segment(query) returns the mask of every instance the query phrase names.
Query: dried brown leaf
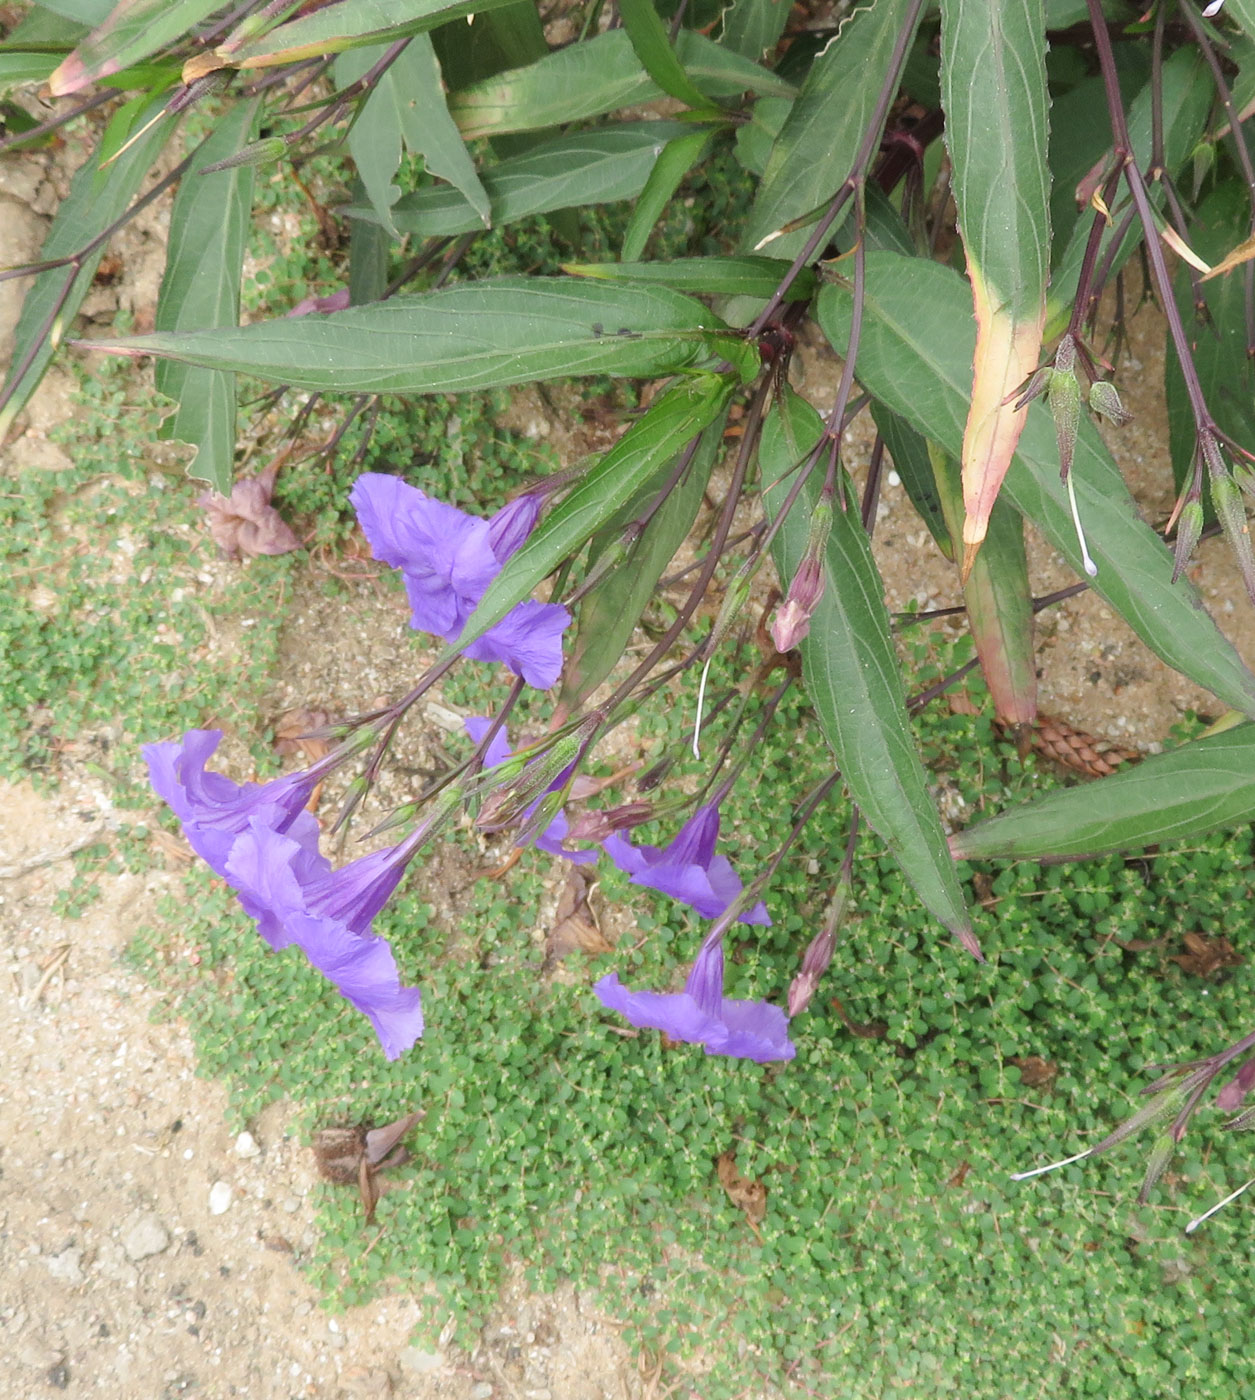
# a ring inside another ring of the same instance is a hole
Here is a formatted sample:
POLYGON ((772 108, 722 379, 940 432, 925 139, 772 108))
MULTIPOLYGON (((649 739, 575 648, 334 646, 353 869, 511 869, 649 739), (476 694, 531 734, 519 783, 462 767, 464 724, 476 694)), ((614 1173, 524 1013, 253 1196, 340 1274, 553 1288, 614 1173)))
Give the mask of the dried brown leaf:
POLYGON ((554 920, 547 939, 547 959, 551 962, 559 960, 575 950, 598 955, 611 951, 613 946, 601 932, 596 916, 589 902, 588 896, 595 878, 586 868, 572 865, 568 868, 566 880, 560 893, 554 920))
POLYGON ((331 723, 331 716, 325 711, 303 708, 295 708, 281 715, 275 725, 274 749, 282 756, 299 756, 310 762, 323 758, 330 750, 330 743, 326 739, 305 737, 313 731, 326 727, 331 723))
POLYGON ((1036 1055, 1019 1057, 1011 1057, 1009 1062, 1021 1070, 1021 1081, 1026 1088, 1051 1088, 1058 1074, 1058 1065, 1036 1055))
POLYGON ((736 1166, 736 1152, 734 1147, 722 1153, 715 1161, 717 1177, 732 1203, 744 1212, 751 1226, 758 1226, 766 1216, 767 1188, 761 1181, 742 1176, 736 1166))
POLYGON ((1186 932, 1183 937, 1186 952, 1171 956, 1169 960, 1178 964, 1186 974, 1207 978, 1225 969, 1241 965, 1244 960, 1226 937, 1219 935, 1209 937, 1197 932, 1186 932))

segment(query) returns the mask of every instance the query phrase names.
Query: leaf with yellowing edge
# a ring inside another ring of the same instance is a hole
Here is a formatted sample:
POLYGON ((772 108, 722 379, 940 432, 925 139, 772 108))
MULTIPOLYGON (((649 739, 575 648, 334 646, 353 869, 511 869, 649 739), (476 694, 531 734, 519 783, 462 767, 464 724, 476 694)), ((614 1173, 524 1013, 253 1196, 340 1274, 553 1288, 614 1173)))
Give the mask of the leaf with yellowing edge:
POLYGON ((1049 261, 1049 188, 1045 18, 1042 0, 953 0, 942 8, 942 90, 955 199, 973 294, 977 331, 971 401, 961 453, 964 509, 962 577, 966 579, 986 533, 991 512, 1025 422, 1026 410, 1015 408, 1016 391, 1036 369, 1042 342, 1049 261))

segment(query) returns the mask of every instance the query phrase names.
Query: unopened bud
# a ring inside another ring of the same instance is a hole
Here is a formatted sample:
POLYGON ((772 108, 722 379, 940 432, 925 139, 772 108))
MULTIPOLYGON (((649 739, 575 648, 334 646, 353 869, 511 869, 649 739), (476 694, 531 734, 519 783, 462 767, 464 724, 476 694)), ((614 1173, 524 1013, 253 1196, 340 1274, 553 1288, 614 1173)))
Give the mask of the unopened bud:
POLYGON ((1177 525, 1175 558, 1173 576, 1173 582, 1177 581, 1187 566, 1200 538, 1204 522, 1204 512, 1200 501, 1196 499, 1186 502, 1179 514, 1177 525))
POLYGON ((1255 499, 1255 466, 1248 462, 1238 460, 1233 467, 1233 477, 1240 489, 1255 499))
POLYGON ((271 137, 249 144, 232 156, 201 168, 197 172, 200 176, 242 166, 255 166, 272 163, 283 158, 287 150, 287 142, 281 137, 271 137))
POLYGON ((1216 1098, 1216 1107, 1225 1112, 1232 1112, 1238 1108, 1255 1082, 1255 1058, 1247 1060, 1239 1069, 1234 1077, 1222 1087, 1216 1098))
POLYGON ((652 820, 656 814, 653 804, 648 802, 633 802, 602 810, 581 812, 570 822, 568 840, 590 843, 599 843, 612 834, 634 828, 652 820))
POLYGON ((1123 408, 1119 395, 1114 385, 1108 381, 1099 380, 1092 383, 1089 394, 1089 404, 1091 411, 1101 415, 1116 426, 1122 426, 1131 420, 1133 415, 1123 408))
POLYGON ((1016 400, 1014 407, 1018 410, 1026 408, 1029 404, 1046 393, 1049 387, 1052 370, 1048 365, 1035 371, 1016 400))
POLYGON ((800 969, 790 986, 787 998, 787 1013, 790 1018, 795 1017, 807 1009, 821 978, 831 961, 835 947, 835 932, 833 928, 825 928, 812 941, 804 954, 800 969))
POLYGON ((791 583, 786 597, 772 621, 771 634, 777 651, 783 654, 794 648, 808 635, 811 619, 825 591, 826 575, 824 566, 825 552, 833 520, 833 508, 830 493, 824 493, 813 512, 805 552, 791 583))
POLYGON ((1255 599, 1255 560, 1241 490, 1227 473, 1210 477, 1209 487, 1212 503, 1227 540, 1235 554, 1249 594, 1255 599))
POLYGON ((1061 476, 1066 478, 1071 468, 1079 426, 1081 397, 1079 383, 1074 372, 1069 369, 1052 371, 1049 390, 1049 404, 1055 425, 1060 460, 1061 476))

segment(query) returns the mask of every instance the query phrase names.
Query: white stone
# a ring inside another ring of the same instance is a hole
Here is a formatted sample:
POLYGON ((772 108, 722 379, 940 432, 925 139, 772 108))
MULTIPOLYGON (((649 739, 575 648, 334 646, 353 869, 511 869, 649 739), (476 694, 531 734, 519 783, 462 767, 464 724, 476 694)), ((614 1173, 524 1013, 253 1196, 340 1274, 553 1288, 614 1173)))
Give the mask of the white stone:
POLYGON ((164 1251, 170 1243, 170 1236, 159 1218, 151 1212, 140 1216, 123 1232, 122 1243, 128 1258, 134 1263, 164 1251))
POLYGON ((59 1254, 46 1258, 45 1262, 52 1277, 72 1285, 78 1285, 84 1281, 84 1275, 81 1267, 82 1251, 74 1247, 68 1247, 59 1254))
POLYGON ((211 1214, 216 1216, 224 1214, 231 1206, 233 1199, 233 1191, 231 1186, 226 1182, 219 1180, 212 1184, 209 1194, 209 1209, 211 1214))
POLYGON ((235 1142, 234 1149, 237 1156, 243 1159, 255 1158, 261 1154, 261 1148, 251 1133, 245 1131, 240 1133, 235 1142))

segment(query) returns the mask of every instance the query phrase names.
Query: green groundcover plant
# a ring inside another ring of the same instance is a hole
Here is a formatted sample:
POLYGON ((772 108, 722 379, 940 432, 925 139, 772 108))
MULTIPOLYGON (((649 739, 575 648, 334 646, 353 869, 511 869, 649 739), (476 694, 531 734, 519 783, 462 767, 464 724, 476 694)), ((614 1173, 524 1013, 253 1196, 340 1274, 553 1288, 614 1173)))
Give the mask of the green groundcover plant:
MULTIPOLYGON (((8 430, 70 327, 112 235, 173 187, 168 262, 152 333, 92 341, 94 348, 155 362, 157 388, 173 404, 162 431, 195 448, 192 471, 216 491, 219 524, 264 554, 291 548, 259 478, 235 481, 238 377, 272 385, 272 402, 340 396, 369 421, 382 396, 446 396, 592 376, 649 384, 614 445, 591 462, 543 476, 496 510, 464 509, 390 469, 345 474, 343 490, 374 556, 403 577, 411 627, 445 647, 405 695, 325 729, 326 757, 270 782, 238 784, 211 768, 221 732, 197 727, 145 749, 152 784, 273 950, 295 945, 370 1025, 389 1061, 412 1054, 426 1027, 420 987, 404 979, 384 926, 410 864, 463 820, 662 893, 707 923, 682 980, 611 970, 592 987, 602 1013, 719 1056, 768 1064, 805 1054, 805 1020, 870 863, 859 832, 874 831, 961 959, 1001 954, 999 923, 978 943, 955 860, 1042 860, 1131 851, 1251 821, 1255 802, 1255 680, 1183 574, 1204 531, 1223 532, 1255 600, 1255 570, 1242 495, 1255 489, 1251 370, 1255 347, 1255 173, 1243 120, 1255 100, 1255 4, 1105 0, 883 0, 794 9, 776 0, 657 7, 651 0, 541 7, 519 0, 389 0, 223 5, 206 0, 63 0, 33 6, 0 47, 8 149, 36 148, 74 121, 98 135, 51 227, 24 304, 0 419, 8 430), (1156 654, 1231 711, 1214 731, 1085 788, 1051 794, 947 838, 912 729, 912 714, 978 664, 1000 725, 1022 731, 1036 720, 1035 612, 1024 550, 1028 521, 1156 654), (935 542, 957 569, 976 660, 909 695, 869 540, 888 454, 935 542), (241 274, 259 175, 336 156, 348 250, 342 286, 240 325, 241 274), (335 866, 322 853, 310 795, 333 774, 348 788, 336 829, 358 816, 415 704, 469 660, 509 679, 494 713, 468 721, 460 751, 413 800, 373 824, 391 843, 335 866), (1129 283, 1157 300, 1167 321, 1174 512, 1158 529, 1141 518, 1092 419, 1124 420, 1115 377, 1129 283), (721 809, 737 786, 763 782, 762 759, 800 694, 832 757, 801 791, 779 777, 758 863, 737 871, 719 847, 721 809), (773 940, 772 883, 844 793, 852 804, 845 832, 816 859, 825 913, 799 936, 788 988, 755 986, 728 953, 773 940), (686 190, 733 161, 747 190, 736 239, 659 258, 657 228, 686 190), (589 808, 587 772, 615 728, 660 708, 683 718, 624 800, 589 808), (574 245, 561 273, 485 273, 475 240, 539 216, 574 245), (800 335, 824 336, 844 369, 822 414, 791 389, 788 370, 800 335), (571 211, 629 202, 614 256, 591 262, 571 211), (879 430, 860 492, 842 460, 844 429, 868 406, 879 430), (752 661, 740 644, 773 569, 781 584, 752 661), (639 626, 661 585, 684 589, 662 627, 639 626), (715 507, 703 536, 690 539, 704 499, 715 507), (40 121, 39 93, 63 102, 40 121)), ((1084 1157, 1154 1124, 1148 1193, 1207 1093, 1242 1128, 1255 1068, 1255 1035, 1161 1073, 1141 1110, 1084 1157)))

